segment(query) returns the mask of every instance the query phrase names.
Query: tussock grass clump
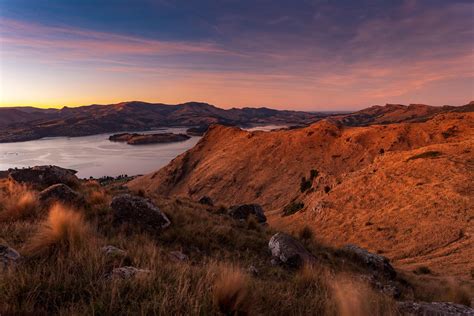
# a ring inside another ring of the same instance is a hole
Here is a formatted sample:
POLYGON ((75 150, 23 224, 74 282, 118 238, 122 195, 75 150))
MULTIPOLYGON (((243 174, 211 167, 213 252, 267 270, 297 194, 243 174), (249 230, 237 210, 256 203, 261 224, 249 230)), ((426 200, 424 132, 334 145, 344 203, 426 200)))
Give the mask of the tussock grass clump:
POLYGON ((33 217, 39 213, 40 209, 37 193, 30 190, 25 186, 13 182, 13 181, 9 181, 2 192, 0 192, 0 222, 20 220, 33 217))
POLYGON ((105 189, 96 181, 87 181, 81 188, 82 193, 84 194, 85 200, 85 205, 92 207, 97 205, 101 205, 110 203, 110 197, 107 193, 105 189))
POLYGON ((93 236, 91 227, 84 220, 81 214, 60 204, 56 204, 51 207, 48 217, 40 226, 36 234, 25 247, 25 252, 31 256, 36 256, 60 250, 69 251, 78 251, 82 247, 90 243, 93 236))
POLYGON ((330 280, 331 293, 335 303, 335 310, 337 315, 346 316, 384 315, 398 315, 395 303, 392 299, 388 297, 375 292, 369 285, 360 280, 356 280, 346 275, 342 274, 336 276, 330 280))
POLYGON ((248 315, 250 306, 249 295, 249 279, 247 275, 239 269, 233 266, 221 266, 219 269, 219 275, 214 284, 213 291, 213 301, 216 307, 225 315, 248 315))
POLYGON ((92 191, 87 197, 87 201, 90 205, 105 204, 109 201, 108 200, 106 193, 102 190, 97 190, 99 191, 92 191))

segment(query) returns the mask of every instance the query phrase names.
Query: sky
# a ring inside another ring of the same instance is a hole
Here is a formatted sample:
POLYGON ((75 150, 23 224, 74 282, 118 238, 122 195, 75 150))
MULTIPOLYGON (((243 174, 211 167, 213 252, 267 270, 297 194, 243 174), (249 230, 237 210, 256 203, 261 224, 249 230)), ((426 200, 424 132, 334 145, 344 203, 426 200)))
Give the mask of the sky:
POLYGON ((114 103, 133 100, 169 103, 196 101, 206 102, 225 108, 251 106, 264 106, 281 109, 312 110, 353 110, 376 104, 395 103, 421 103, 435 105, 463 105, 474 99, 474 0, 315 0, 292 1, 270 0, 127 0, 0 0, 0 106, 29 106, 56 107, 114 103))

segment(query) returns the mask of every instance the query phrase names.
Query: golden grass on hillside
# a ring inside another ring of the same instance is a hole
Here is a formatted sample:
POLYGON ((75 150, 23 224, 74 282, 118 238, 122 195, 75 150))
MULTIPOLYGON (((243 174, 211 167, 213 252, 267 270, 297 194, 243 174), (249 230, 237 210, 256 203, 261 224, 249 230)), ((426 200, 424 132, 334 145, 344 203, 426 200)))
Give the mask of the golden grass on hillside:
POLYGON ((474 294, 474 283, 471 281, 462 280, 451 277, 442 277, 442 278, 431 275, 421 275, 416 277, 412 274, 404 273, 405 278, 412 284, 414 285, 417 290, 415 292, 415 299, 422 301, 446 301, 471 306, 471 300, 474 294))
POLYGON ((105 191, 98 182, 93 180, 88 180, 82 187, 82 191, 84 194, 86 200, 86 204, 89 205, 93 205, 104 204, 109 202, 109 197, 105 191))
MULTIPOLYGON (((0 278, 0 314, 88 315, 204 315, 232 314, 265 315, 340 315, 353 308, 358 314, 376 315, 392 315, 394 300, 357 281, 357 273, 368 273, 357 263, 343 258, 339 252, 319 244, 315 240, 307 239, 304 246, 319 259, 317 267, 306 266, 298 272, 270 264, 268 241, 275 232, 267 227, 234 220, 219 213, 218 208, 212 209, 186 199, 172 199, 151 195, 150 199, 169 216, 173 224, 157 235, 128 231, 113 224, 108 216, 88 211, 89 204, 79 211, 59 205, 52 207, 46 219, 10 222, 0 225, 0 241, 20 251, 24 258, 18 265, 2 274, 0 278), (113 268, 127 265, 151 271, 140 277, 122 280, 108 278, 113 268), (127 252, 127 262, 111 262, 100 248, 106 245, 113 245, 127 252), (176 250, 182 251, 190 258, 186 261, 176 262, 170 259, 169 253, 176 250), (258 271, 251 274, 245 272, 251 265, 258 271), (346 276, 349 281, 338 282, 346 276)), ((111 211, 107 206, 101 205, 106 213, 111 211)), ((80 193, 88 189, 78 188, 80 193)))
POLYGON ((374 292, 368 285, 361 281, 357 280, 345 275, 338 275, 329 282, 336 305, 337 314, 341 316, 351 316, 380 315, 397 315, 397 311, 392 301, 388 298, 374 292))
POLYGON ((223 266, 219 268, 219 275, 214 284, 213 293, 213 299, 214 303, 223 314, 228 315, 245 315, 249 313, 250 304, 249 297, 249 277, 241 270, 232 266, 223 266))
POLYGON ((25 247, 25 251, 28 255, 35 256, 50 252, 55 250, 76 251, 91 241, 93 236, 91 227, 84 221, 83 216, 75 211, 60 204, 56 204, 51 207, 48 217, 40 226, 38 231, 25 247))
POLYGON ((2 185, 3 189, 0 193, 0 222, 13 221, 32 217, 38 213, 40 207, 37 194, 24 186, 7 180, 6 184, 2 185))

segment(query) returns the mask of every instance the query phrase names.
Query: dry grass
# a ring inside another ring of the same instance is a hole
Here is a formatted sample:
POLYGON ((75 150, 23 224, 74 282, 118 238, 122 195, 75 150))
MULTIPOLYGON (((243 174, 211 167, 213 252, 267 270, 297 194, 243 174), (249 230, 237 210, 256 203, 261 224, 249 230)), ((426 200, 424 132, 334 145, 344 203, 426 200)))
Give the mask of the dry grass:
POLYGON ((437 277, 428 274, 416 276, 405 272, 404 276, 410 283, 414 285, 415 291, 414 295, 416 300, 427 301, 446 301, 470 306, 474 292, 474 283, 469 281, 457 279, 452 277, 437 277))
POLYGON ((0 193, 0 222, 14 221, 33 217, 35 215, 40 211, 40 207, 38 199, 37 193, 30 190, 26 187, 15 183, 11 181, 7 181, 3 186, 3 189, 0 193))
POLYGON ((376 293, 366 284, 362 282, 345 275, 340 275, 335 277, 330 284, 333 296, 335 298, 337 315, 346 316, 384 315, 397 315, 397 313, 394 302, 387 298, 376 293))
POLYGON ((224 315, 245 315, 249 313, 250 304, 249 295, 249 278, 241 269, 231 266, 223 266, 219 268, 219 275, 214 284, 213 291, 213 302, 224 315))
POLYGON ((84 220, 82 215, 75 211, 60 204, 54 204, 51 208, 47 219, 41 224, 39 229, 34 237, 27 244, 23 250, 30 256, 36 256, 60 250, 69 251, 78 251, 90 242, 93 236, 91 228, 84 220))
POLYGON ((105 189, 96 181, 92 180, 88 180, 80 189, 85 198, 85 204, 89 207, 100 205, 108 204, 110 201, 110 197, 107 193, 105 189))
MULTIPOLYGON (((0 279, 0 314, 15 314, 82 315, 86 314, 115 315, 214 315, 218 314, 239 315, 339 315, 352 308, 358 313, 391 315, 394 301, 349 278, 344 283, 339 276, 343 272, 352 275, 360 268, 344 258, 341 262, 337 252, 308 239, 305 244, 320 260, 317 266, 306 266, 298 272, 271 265, 267 243, 274 232, 270 228, 252 223, 235 221, 219 213, 217 207, 213 209, 184 199, 168 199, 156 196, 149 197, 169 216, 173 224, 166 230, 155 236, 129 231, 112 225, 108 217, 109 209, 101 203, 105 216, 88 211, 89 204, 81 211, 58 205, 52 207, 47 218, 25 221, 13 221, 0 225, 0 240, 18 250, 26 257, 18 266, 3 273, 0 279), (126 280, 106 278, 109 272, 119 265, 128 265, 152 271, 142 277, 126 280), (103 245, 113 245, 127 251, 127 263, 109 260, 100 250, 103 245), (170 259, 169 252, 178 249, 189 255, 189 261, 177 262, 170 259), (259 271, 255 275, 244 272, 252 264, 259 271)), ((77 188, 82 192, 88 188, 77 188)))

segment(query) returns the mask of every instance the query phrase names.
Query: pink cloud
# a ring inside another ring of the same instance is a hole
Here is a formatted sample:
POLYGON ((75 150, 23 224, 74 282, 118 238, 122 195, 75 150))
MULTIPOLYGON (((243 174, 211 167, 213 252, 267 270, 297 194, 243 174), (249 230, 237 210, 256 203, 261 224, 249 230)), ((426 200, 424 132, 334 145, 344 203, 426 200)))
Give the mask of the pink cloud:
POLYGON ((6 19, 2 19, 0 22, 1 33, 0 42, 3 46, 2 49, 18 50, 27 49, 39 52, 55 53, 56 52, 61 55, 65 52, 72 54, 77 58, 81 56, 87 57, 92 56, 147 55, 174 54, 230 54, 232 53, 215 45, 217 44, 204 42, 194 43, 161 41, 101 32, 65 27, 56 27, 27 23, 6 19))

